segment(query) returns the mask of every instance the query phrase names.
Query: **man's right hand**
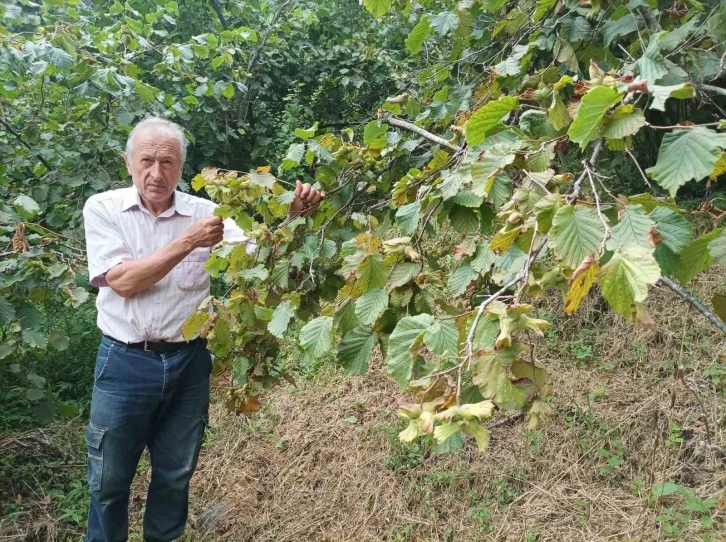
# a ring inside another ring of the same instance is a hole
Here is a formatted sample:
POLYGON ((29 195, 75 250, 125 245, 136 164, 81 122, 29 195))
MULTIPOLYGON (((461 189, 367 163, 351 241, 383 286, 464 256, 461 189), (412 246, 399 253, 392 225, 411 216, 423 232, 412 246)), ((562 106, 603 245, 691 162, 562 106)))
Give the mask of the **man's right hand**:
POLYGON ((218 216, 211 216, 193 223, 185 232, 184 235, 194 248, 209 247, 213 247, 223 240, 224 227, 222 218, 218 216))

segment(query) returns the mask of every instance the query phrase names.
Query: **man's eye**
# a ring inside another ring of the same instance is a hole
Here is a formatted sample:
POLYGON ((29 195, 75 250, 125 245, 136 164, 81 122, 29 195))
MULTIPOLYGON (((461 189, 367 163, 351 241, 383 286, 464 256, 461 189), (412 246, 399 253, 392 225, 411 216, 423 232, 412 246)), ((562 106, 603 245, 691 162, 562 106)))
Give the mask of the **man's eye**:
POLYGON ((142 163, 150 163, 152 160, 149 158, 142 158, 142 163))

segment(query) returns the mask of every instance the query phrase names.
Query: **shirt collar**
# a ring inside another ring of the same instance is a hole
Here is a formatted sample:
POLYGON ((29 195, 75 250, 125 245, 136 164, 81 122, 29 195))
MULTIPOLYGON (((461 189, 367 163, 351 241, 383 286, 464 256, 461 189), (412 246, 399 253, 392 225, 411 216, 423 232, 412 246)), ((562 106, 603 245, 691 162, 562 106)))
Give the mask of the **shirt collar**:
MULTIPOLYGON (((192 216, 192 212, 184 194, 175 189, 173 200, 171 207, 159 215, 161 217, 167 217, 172 216, 175 212, 184 216, 192 216)), ((135 207, 146 210, 142 204, 140 195, 135 186, 128 188, 124 195, 122 205, 122 211, 126 211, 135 207)))

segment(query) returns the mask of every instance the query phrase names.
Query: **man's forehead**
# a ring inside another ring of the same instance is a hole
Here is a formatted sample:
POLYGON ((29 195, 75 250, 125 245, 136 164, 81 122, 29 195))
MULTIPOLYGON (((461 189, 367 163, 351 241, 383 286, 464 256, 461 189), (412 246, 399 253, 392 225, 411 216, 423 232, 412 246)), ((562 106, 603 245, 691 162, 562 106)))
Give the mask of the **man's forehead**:
POLYGON ((158 129, 149 128, 134 135, 134 147, 146 151, 158 150, 180 154, 181 148, 180 143, 176 137, 167 131, 158 129))

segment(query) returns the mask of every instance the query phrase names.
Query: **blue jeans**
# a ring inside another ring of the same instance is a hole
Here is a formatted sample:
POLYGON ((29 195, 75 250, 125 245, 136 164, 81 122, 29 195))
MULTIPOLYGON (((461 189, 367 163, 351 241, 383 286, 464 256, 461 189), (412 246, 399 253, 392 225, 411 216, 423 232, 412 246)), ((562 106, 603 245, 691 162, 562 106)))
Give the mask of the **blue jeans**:
POLYGON ((170 541, 182 535, 187 520, 189 483, 195 469, 208 412, 211 359, 209 352, 202 346, 191 346, 169 353, 156 353, 130 348, 123 343, 104 337, 100 346, 96 362, 90 419, 86 434, 88 449, 88 478, 91 497, 86 542, 126 541, 128 533, 128 505, 130 488, 143 449, 148 446, 151 460, 151 475, 143 526, 145 541, 170 541))

